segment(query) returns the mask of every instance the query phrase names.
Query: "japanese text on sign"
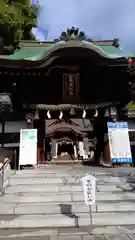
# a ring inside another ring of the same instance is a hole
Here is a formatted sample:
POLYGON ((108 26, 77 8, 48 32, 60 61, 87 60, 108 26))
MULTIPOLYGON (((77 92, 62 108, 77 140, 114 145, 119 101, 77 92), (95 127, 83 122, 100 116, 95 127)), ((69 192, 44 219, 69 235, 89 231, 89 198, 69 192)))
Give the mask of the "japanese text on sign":
POLYGON ((119 122, 111 123, 113 122, 108 122, 108 134, 109 140, 110 152, 111 158, 113 163, 117 162, 122 163, 132 163, 132 159, 130 145, 128 129, 128 123, 126 122, 119 122))
POLYGON ((89 175, 86 176, 82 178, 83 188, 84 194, 85 204, 87 205, 91 205, 95 203, 95 199, 96 185, 96 180, 93 176, 89 175))

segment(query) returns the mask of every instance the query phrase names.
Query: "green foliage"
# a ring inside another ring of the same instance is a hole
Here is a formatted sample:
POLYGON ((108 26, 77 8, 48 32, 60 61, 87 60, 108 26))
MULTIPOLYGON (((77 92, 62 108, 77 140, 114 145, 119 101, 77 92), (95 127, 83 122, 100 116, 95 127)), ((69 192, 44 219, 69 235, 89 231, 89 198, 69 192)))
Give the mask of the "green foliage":
POLYGON ((30 6, 31 7, 27 6, 23 6, 22 8, 22 12, 23 24, 22 22, 23 30, 23 38, 24 40, 33 39, 34 36, 32 35, 31 30, 34 27, 36 27, 37 13, 37 7, 34 5, 30 6))
POLYGON ((1 52, 6 51, 7 55, 7 52, 12 53, 17 46, 20 40, 33 40, 34 37, 31 32, 32 27, 36 27, 37 9, 36 5, 29 6, 28 0, 0 0, 0 46, 1 52))

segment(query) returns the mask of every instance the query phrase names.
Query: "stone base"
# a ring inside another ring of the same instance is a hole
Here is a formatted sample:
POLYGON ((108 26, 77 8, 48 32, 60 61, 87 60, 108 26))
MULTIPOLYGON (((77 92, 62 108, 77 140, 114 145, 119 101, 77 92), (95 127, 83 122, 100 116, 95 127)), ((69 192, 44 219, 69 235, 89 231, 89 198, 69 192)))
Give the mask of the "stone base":
POLYGON ((109 164, 102 162, 104 163, 99 164, 103 167, 108 168, 112 168, 113 167, 111 163, 110 164, 108 163, 109 164))

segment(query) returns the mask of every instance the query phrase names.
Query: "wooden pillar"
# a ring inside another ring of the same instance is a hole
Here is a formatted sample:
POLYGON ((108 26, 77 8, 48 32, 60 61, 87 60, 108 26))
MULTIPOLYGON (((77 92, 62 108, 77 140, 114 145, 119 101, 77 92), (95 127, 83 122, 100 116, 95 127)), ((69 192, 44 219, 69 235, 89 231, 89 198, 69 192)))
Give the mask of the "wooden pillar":
POLYGON ((88 138, 86 137, 83 138, 83 142, 84 156, 85 160, 88 160, 88 153, 89 149, 88 144, 88 138))
POLYGON ((37 129, 38 135, 38 142, 37 147, 38 149, 37 148, 38 155, 37 153, 38 157, 38 163, 43 163, 44 161, 44 144, 45 130, 45 126, 44 115, 40 113, 39 114, 39 118, 34 120, 33 125, 34 128, 37 129))
POLYGON ((52 138, 52 150, 51 148, 52 152, 52 158, 53 160, 57 159, 57 144, 56 139, 52 138))
POLYGON ((94 128, 96 140, 97 140, 96 148, 95 152, 94 163, 95 165, 99 165, 100 163, 101 156, 103 152, 104 148, 104 131, 105 127, 104 120, 104 111, 105 113, 104 109, 99 109, 98 111, 98 115, 96 119, 95 120, 94 128))
POLYGON ((1 137, 1 148, 4 148, 5 138, 5 118, 4 114, 5 116, 4 111, 2 111, 1 114, 1 124, 2 128, 1 137))
POLYGON ((109 143, 106 143, 105 147, 104 148, 104 156, 103 154, 104 159, 104 163, 107 164, 111 164, 110 152, 110 148, 109 143))
POLYGON ((48 140, 46 136, 46 118, 44 121, 44 137, 43 141, 44 155, 44 159, 46 162, 47 158, 47 146, 48 140))
POLYGON ((105 164, 111 164, 110 151, 109 141, 108 136, 107 121, 104 123, 106 124, 106 128, 104 134, 104 145, 103 156, 103 160, 105 164))
POLYGON ((78 148, 79 156, 82 160, 84 157, 84 153, 83 152, 84 148, 83 145, 83 141, 79 141, 78 144, 78 148))
POLYGON ((40 149, 40 153, 41 163, 43 163, 45 159, 44 158, 44 146, 45 132, 45 124, 44 113, 41 112, 39 115, 40 116, 39 123, 39 135, 40 149))
POLYGON ((36 129, 37 129, 37 164, 41 163, 40 162, 40 149, 39 136, 39 120, 35 119, 33 121, 33 128, 36 129))
POLYGON ((40 147, 38 143, 37 144, 37 164, 40 164, 40 147))

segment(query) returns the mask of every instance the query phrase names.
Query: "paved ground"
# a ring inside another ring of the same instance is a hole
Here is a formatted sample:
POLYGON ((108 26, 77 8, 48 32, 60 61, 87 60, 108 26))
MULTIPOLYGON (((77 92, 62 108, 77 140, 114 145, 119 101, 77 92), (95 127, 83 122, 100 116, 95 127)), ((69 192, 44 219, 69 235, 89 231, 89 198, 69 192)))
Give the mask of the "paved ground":
POLYGON ((102 239, 111 240, 135 240, 135 195, 134 191, 135 183, 135 170, 127 168, 105 169, 75 165, 71 166, 66 166, 44 165, 39 168, 28 170, 22 170, 11 177, 9 185, 4 196, 0 198, 0 239, 10 239, 14 240, 21 239, 53 240, 57 239, 62 240, 81 240, 93 239, 98 240, 102 239), (92 208, 92 218, 93 226, 92 225, 93 238, 90 234, 91 230, 89 214, 89 209, 84 203, 84 199, 80 179, 85 173, 89 173, 97 178, 97 184, 96 203, 92 208))

